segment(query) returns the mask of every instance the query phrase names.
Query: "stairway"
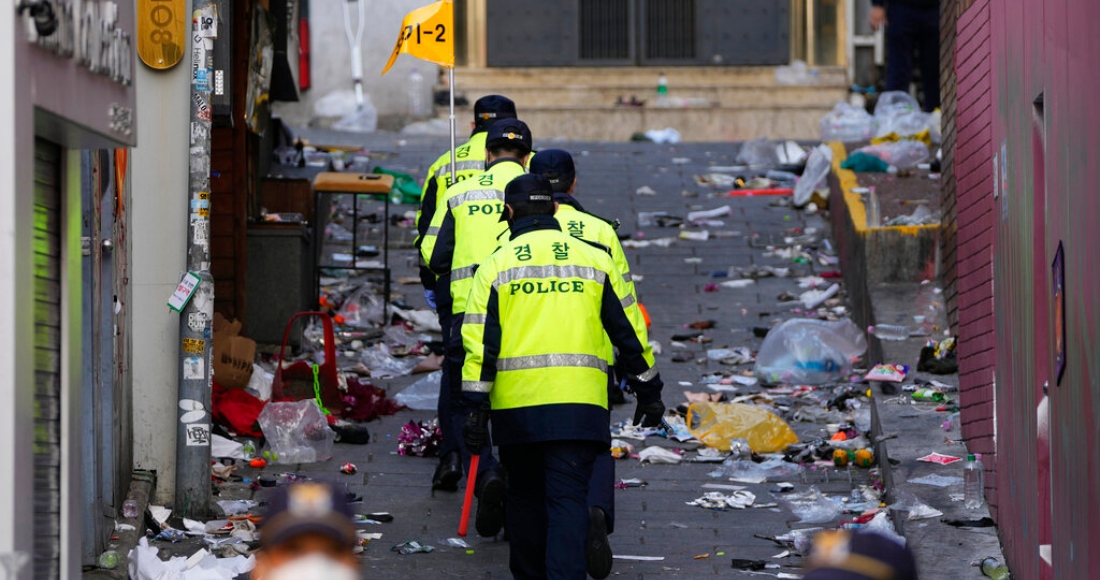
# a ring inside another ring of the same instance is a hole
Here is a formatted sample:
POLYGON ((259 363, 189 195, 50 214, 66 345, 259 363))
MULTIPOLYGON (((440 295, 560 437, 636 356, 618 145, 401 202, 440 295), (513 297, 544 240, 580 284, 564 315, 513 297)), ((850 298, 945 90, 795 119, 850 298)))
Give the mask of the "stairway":
MULTIPOLYGON (((671 127, 679 131, 685 141, 738 141, 763 136, 775 138, 818 139, 818 119, 846 96, 848 83, 843 68, 819 68, 815 84, 802 86, 776 85, 773 67, 679 67, 664 69, 649 67, 578 67, 574 68, 505 68, 459 69, 456 73, 457 90, 472 103, 485 94, 501 93, 516 102, 520 118, 529 124, 536 139, 559 138, 576 140, 626 141, 635 133, 671 127), (667 77, 669 90, 665 105, 658 106, 655 87, 661 71, 667 77), (616 106, 620 96, 628 100, 633 96, 646 102, 645 107, 616 106)), ((470 114, 458 113, 458 119, 470 118, 470 114)))

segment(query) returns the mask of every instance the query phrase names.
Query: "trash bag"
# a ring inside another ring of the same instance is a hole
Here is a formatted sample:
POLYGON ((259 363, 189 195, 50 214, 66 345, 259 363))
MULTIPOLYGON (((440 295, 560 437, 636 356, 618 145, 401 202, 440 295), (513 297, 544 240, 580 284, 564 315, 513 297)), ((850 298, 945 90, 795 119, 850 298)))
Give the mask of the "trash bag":
POLYGON ((420 361, 420 357, 410 356, 399 358, 395 357, 382 349, 383 345, 378 345, 378 348, 368 348, 361 352, 360 361, 370 370, 372 378, 404 376, 410 374, 412 370, 420 361))
POLYGON ((840 102, 818 122, 822 141, 858 142, 870 140, 875 134, 875 118, 860 107, 854 106, 847 102, 840 102))
POLYGON ((298 463, 311 463, 331 459, 335 435, 334 431, 330 429, 326 417, 313 399, 304 401, 268 403, 259 416, 258 421, 263 434, 277 457, 277 462, 285 464, 298 463))
POLYGON ((785 496, 784 501, 793 514, 799 518, 799 523, 814 524, 831 522, 841 514, 841 504, 829 498, 820 492, 815 486, 811 486, 807 492, 790 494, 785 496))
POLYGON ((931 142, 930 131, 931 115, 922 112, 915 98, 907 93, 899 91, 890 91, 882 94, 876 104, 874 115, 877 126, 875 134, 875 140, 894 140, 918 137, 927 143, 931 142))
POLYGON ((806 163, 805 169, 800 179, 796 182, 793 193, 793 203, 795 207, 802 207, 809 203, 815 190, 819 189, 819 184, 830 174, 832 162, 832 149, 824 144, 820 144, 812 151, 806 163))
POLYGON ((798 442, 798 438, 786 422, 774 414, 764 409, 750 405, 734 403, 694 403, 689 406, 687 417, 688 431, 707 446, 729 452, 731 440, 737 438, 747 440, 752 450, 758 453, 770 453, 782 451, 788 446, 798 442))
POLYGON ((758 353, 754 372, 764 383, 822 384, 840 380, 851 372, 851 359, 865 352, 867 347, 865 335, 851 320, 827 321, 811 319, 791 319, 769 331, 758 353))
POLYGON ((920 112, 920 106, 916 99, 907 92, 899 91, 888 91, 880 94, 876 103, 873 116, 877 119, 881 119, 911 112, 920 112))
POLYGON ((714 477, 725 478, 741 483, 758 484, 768 481, 782 481, 800 478, 803 471, 802 466, 779 459, 771 459, 757 464, 750 459, 731 457, 724 461, 719 469, 710 474, 714 477))
POLYGON ((899 141, 869 145, 858 149, 855 153, 862 153, 872 155, 881 159, 887 163, 901 169, 911 169, 929 158, 929 149, 923 142, 914 140, 903 140, 899 141))
POLYGON ((418 204, 422 193, 421 187, 414 177, 408 174, 386 169, 382 167, 375 167, 372 172, 378 174, 390 175, 394 177, 394 183, 391 190, 391 201, 395 203, 406 204, 418 204))
POLYGON ((369 285, 365 285, 355 291, 345 300, 338 313, 343 319, 343 324, 358 328, 367 328, 383 324, 384 305, 381 297, 377 295, 375 289, 369 285))
POLYGON ((435 411, 437 408, 440 389, 441 371, 436 371, 427 375, 406 388, 395 396, 396 402, 409 408, 415 410, 435 411))
POLYGON ((777 151, 775 146, 770 140, 765 137, 760 137, 743 143, 737 155, 736 160, 738 164, 754 166, 776 166, 779 162, 777 151))

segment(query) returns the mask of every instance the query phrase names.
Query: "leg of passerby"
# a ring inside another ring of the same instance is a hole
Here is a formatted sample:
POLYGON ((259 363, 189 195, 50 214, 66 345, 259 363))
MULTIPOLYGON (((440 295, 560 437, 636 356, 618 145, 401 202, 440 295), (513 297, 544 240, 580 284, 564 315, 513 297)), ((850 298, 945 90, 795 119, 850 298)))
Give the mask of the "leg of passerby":
POLYGON ((590 519, 586 549, 587 570, 589 575, 596 580, 601 580, 610 574, 613 563, 613 555, 607 536, 614 531, 614 494, 615 472, 614 460, 609 450, 597 456, 594 462, 588 493, 589 515, 590 519))
POLYGON ((499 450, 502 463, 509 475, 507 487, 507 514, 510 549, 509 557, 510 569, 516 580, 542 580, 547 578, 546 566, 547 552, 547 511, 545 491, 546 484, 541 444, 501 446, 499 450))
POLYGON ((909 92, 912 81, 912 73, 914 46, 914 32, 915 26, 912 9, 906 5, 895 2, 887 4, 886 45, 886 73, 885 90, 909 92))
POLYGON ((921 28, 918 39, 919 64, 922 79, 923 95, 923 110, 930 113, 941 105, 940 97, 939 12, 938 8, 922 9, 921 19, 921 28))
MULTIPOLYGON (((462 423, 454 420, 452 389, 448 388, 451 383, 454 368, 444 360, 441 369, 440 389, 437 406, 438 418, 442 439, 439 454, 440 460, 433 475, 432 484, 433 489, 448 491, 456 491, 463 474, 462 461, 460 451, 462 443, 461 429, 462 423)), ((449 291, 445 291, 437 297, 437 305, 444 347, 449 343, 452 324, 450 312, 451 303, 449 291)))
POLYGON ((586 576, 585 544, 589 525, 588 493, 594 461, 599 454, 606 450, 606 445, 587 441, 552 441, 541 444, 544 456, 545 486, 547 521, 546 551, 547 557, 546 564, 547 578, 551 580, 584 580, 586 576))

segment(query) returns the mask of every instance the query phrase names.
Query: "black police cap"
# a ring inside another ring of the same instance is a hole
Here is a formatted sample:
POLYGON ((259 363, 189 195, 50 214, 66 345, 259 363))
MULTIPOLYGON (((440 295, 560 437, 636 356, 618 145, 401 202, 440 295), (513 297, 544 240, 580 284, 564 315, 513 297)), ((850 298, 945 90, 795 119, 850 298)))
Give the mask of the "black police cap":
POLYGON ((501 119, 489 126, 486 137, 486 146, 489 148, 506 145, 520 146, 519 148, 529 152, 532 147, 532 137, 529 128, 524 122, 517 119, 501 119))
MULTIPOLYGON (((553 191, 548 179, 542 175, 530 174, 523 174, 515 178, 506 185, 504 200, 507 205, 528 204, 545 204, 547 215, 552 215, 554 211, 553 206, 553 191)), ((501 221, 506 221, 507 211, 501 217, 501 221)))
POLYGON ((494 122, 503 119, 513 119, 517 118, 517 114, 514 102, 510 99, 501 95, 488 95, 476 100, 474 107, 475 125, 482 129, 486 128, 494 122))
POLYGON ((566 151, 558 149, 548 149, 537 152, 530 162, 529 173, 542 175, 548 178, 554 192, 564 193, 568 191, 576 176, 574 162, 571 154, 566 151))

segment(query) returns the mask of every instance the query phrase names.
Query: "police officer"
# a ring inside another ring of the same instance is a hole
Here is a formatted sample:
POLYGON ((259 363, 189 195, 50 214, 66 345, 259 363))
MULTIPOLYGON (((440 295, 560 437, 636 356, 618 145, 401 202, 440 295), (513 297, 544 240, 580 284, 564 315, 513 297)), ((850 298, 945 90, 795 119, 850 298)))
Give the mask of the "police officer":
MULTIPOLYGON (((517 117, 514 102, 502 95, 489 95, 476 100, 474 107, 473 133, 469 140, 455 149, 455 178, 451 176, 451 151, 444 152, 429 168, 416 217, 418 237, 414 245, 419 249, 433 218, 447 190, 453 184, 484 173, 486 152, 485 139, 487 128, 497 120, 517 117)), ((444 437, 439 452, 440 462, 433 475, 432 488, 454 492, 462 475, 462 467, 457 437, 444 437)), ((448 343, 450 326, 449 313, 438 308, 436 289, 436 275, 424 264, 419 268, 426 301, 439 314, 444 343, 448 343)), ((446 433, 453 430, 456 434, 458 427, 451 427, 449 407, 444 407, 449 399, 440 396, 438 413, 441 429, 446 433)), ((450 380, 448 369, 444 366, 440 384, 448 384, 450 380)), ((447 296, 443 303, 450 304, 447 296)))
MULTIPOLYGON (((534 154, 530 163, 530 173, 542 175, 547 178, 553 191, 553 199, 557 204, 556 218, 563 231, 604 251, 610 255, 628 287, 630 295, 637 299, 627 258, 613 226, 602 218, 586 212, 575 196, 577 177, 573 158, 566 150, 548 149, 534 154)), ((587 548, 588 575, 597 580, 605 579, 610 573, 613 562, 611 549, 606 536, 614 532, 614 494, 615 472, 614 460, 609 451, 596 458, 589 494, 590 523, 587 548)), ((625 400, 617 382, 609 373, 609 404, 623 404, 625 400)))
MULTIPOLYGON (((525 173, 524 167, 531 150, 532 140, 528 127, 521 120, 505 119, 492 124, 486 133, 487 165, 484 173, 450 187, 441 201, 441 208, 434 216, 421 247, 422 257, 437 277, 439 311, 449 313, 450 327, 444 362, 448 383, 440 388, 440 409, 451 409, 450 430, 443 430, 443 439, 461 440, 461 370, 464 353, 459 329, 463 323, 467 299, 475 268, 498 247, 498 239, 507 229, 500 219, 503 214, 505 186, 514 178, 525 173)), ((497 465, 489 447, 482 450, 477 482, 478 508, 475 522, 478 533, 483 536, 492 536, 499 532, 503 522, 504 484, 497 471, 497 465)), ((468 466, 469 451, 460 444, 463 465, 468 466)))
POLYGON ((586 575, 586 538, 589 527, 588 491, 594 460, 608 449, 607 372, 615 346, 640 402, 636 418, 644 425, 658 425, 665 410, 660 398, 662 385, 648 342, 642 314, 610 255, 565 233, 554 216, 555 209, 550 182, 541 175, 523 175, 506 186, 506 216, 511 230, 507 241, 477 268, 470 291, 461 333, 467 357, 462 370, 462 391, 472 407, 463 427, 467 447, 474 449, 489 445, 488 422, 491 414, 493 432, 508 479, 506 510, 510 540, 510 569, 516 579, 536 578, 582 580, 586 575))

